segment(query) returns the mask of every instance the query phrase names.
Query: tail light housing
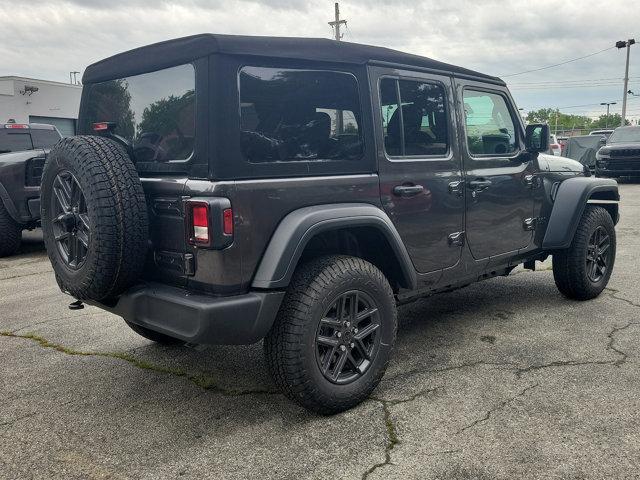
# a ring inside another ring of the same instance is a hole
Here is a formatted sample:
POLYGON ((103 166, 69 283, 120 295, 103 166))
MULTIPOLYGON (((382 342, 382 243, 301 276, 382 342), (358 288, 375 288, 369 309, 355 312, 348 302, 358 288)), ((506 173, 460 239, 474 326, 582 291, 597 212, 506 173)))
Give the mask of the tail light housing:
POLYGON ((227 198, 215 198, 202 199, 196 198, 188 199, 185 204, 185 215, 187 238, 187 242, 191 245, 202 248, 221 249, 227 247, 233 242, 234 224, 234 217, 230 202, 227 198))

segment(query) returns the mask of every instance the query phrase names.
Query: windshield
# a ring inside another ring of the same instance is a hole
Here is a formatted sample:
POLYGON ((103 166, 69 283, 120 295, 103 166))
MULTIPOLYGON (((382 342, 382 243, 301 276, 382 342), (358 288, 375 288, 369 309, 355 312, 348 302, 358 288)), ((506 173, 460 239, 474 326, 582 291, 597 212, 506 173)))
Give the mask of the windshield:
POLYGON ((616 129, 610 137, 608 143, 633 143, 637 142, 640 143, 640 127, 632 127, 630 128, 624 128, 616 129))
POLYGON ((123 137, 132 144, 135 163, 139 171, 168 171, 183 170, 183 164, 193 155, 195 140, 195 73, 192 65, 182 65, 163 70, 89 85, 85 87, 81 119, 81 131, 86 134, 92 134, 92 124, 98 122, 112 122, 116 124, 114 132, 123 137))

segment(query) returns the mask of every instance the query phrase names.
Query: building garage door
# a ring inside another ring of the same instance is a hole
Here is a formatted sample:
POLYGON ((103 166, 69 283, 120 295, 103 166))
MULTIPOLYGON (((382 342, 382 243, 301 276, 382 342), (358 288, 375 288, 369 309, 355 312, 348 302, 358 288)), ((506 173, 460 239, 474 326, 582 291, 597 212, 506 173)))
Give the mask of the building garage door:
POLYGON ((54 125, 60 132, 63 137, 75 135, 76 125, 76 120, 72 119, 64 118, 49 117, 39 116, 30 116, 29 119, 30 123, 41 123, 54 125))

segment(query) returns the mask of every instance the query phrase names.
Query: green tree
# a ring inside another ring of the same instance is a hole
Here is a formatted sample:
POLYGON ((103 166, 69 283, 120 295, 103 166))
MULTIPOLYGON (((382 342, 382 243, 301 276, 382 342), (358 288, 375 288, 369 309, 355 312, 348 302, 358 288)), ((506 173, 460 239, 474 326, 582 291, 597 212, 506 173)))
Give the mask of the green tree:
MULTIPOLYGON (((616 114, 602 115, 597 120, 592 123, 592 128, 597 129, 611 128, 615 128, 621 125, 621 114, 615 113, 616 114)), ((625 121, 625 125, 632 125, 628 119, 625 121)))
POLYGON ((593 120, 589 117, 581 115, 567 114, 563 113, 556 109, 546 108, 528 112, 526 119, 529 123, 548 123, 552 129, 555 129, 557 116, 557 126, 558 130, 587 129, 593 127, 593 120))

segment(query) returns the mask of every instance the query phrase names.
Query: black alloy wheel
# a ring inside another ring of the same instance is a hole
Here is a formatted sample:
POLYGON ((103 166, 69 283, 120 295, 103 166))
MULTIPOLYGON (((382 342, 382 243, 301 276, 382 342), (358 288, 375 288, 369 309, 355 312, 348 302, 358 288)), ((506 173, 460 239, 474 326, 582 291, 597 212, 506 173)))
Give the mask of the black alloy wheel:
POLYGON ((76 178, 71 172, 64 170, 57 174, 54 180, 51 199, 52 223, 53 233, 56 246, 65 265, 72 270, 77 270, 82 267, 88 254, 91 237, 91 230, 85 197, 79 183, 76 178))
POLYGON ((599 282, 606 274, 610 263, 610 249, 611 241, 606 229, 602 226, 598 226, 591 236, 588 242, 586 260, 586 268, 587 274, 590 280, 595 283, 599 282))
POLYGON ((336 299, 320 321, 316 335, 316 359, 323 376, 333 383, 345 385, 352 382, 364 374, 372 364, 378 349, 379 341, 380 314, 373 301, 368 294, 362 291, 354 290, 342 294, 336 299))

